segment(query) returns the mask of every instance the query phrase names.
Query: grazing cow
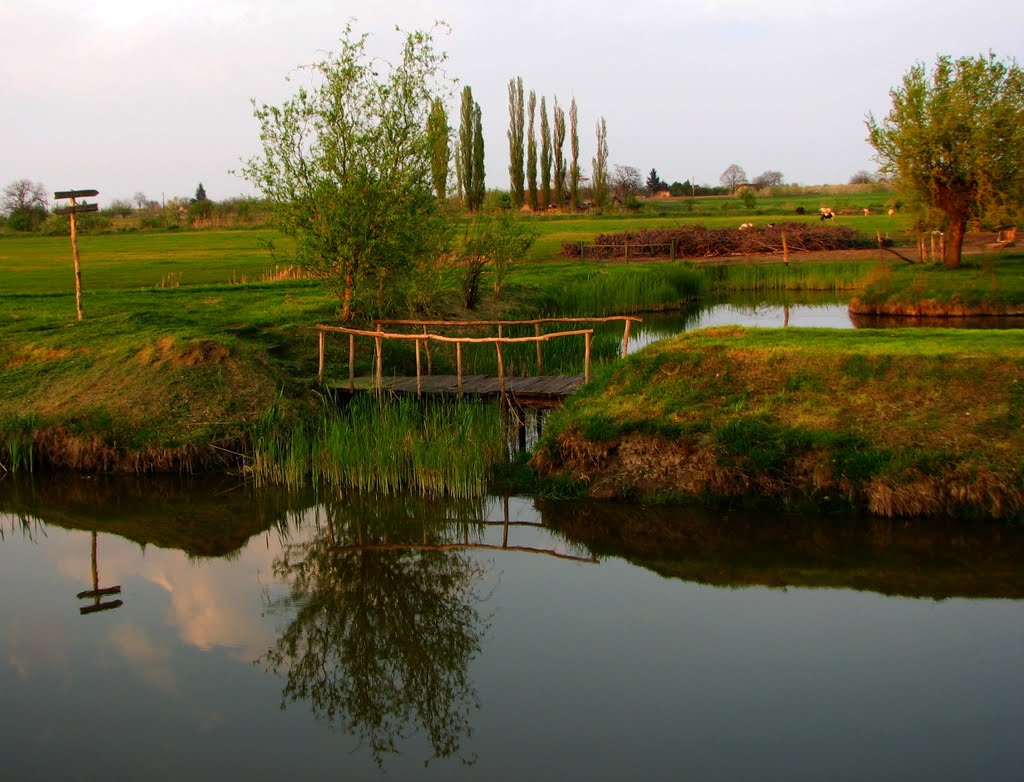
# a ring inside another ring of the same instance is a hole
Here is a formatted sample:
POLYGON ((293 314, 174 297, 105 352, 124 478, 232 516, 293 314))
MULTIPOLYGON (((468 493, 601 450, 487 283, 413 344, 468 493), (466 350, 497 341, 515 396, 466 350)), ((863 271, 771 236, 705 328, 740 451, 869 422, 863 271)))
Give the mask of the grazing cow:
POLYGON ((822 207, 820 210, 821 213, 820 220, 821 221, 834 219, 835 214, 832 208, 828 207, 822 207))
POLYGON ((743 230, 753 228, 754 224, 747 222, 749 223, 744 223, 739 226, 739 230, 743 230))
POLYGON ((864 216, 868 216, 872 213, 871 212, 870 208, 864 208, 863 210, 864 216))
POLYGON ((890 208, 888 211, 888 215, 889 217, 893 217, 896 213, 894 208, 890 208))

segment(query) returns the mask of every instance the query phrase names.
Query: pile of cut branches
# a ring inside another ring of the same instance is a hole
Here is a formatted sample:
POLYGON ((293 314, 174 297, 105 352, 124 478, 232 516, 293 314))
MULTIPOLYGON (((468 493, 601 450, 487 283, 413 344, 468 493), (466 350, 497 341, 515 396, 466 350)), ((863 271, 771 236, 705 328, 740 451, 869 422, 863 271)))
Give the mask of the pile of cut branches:
POLYGON ((742 228, 706 228, 702 226, 639 230, 599 235, 591 242, 563 242, 561 255, 568 258, 605 259, 626 258, 636 260, 673 257, 678 258, 710 258, 735 255, 771 254, 784 252, 783 237, 789 252, 827 251, 865 248, 873 245, 853 227, 800 223, 786 223, 777 225, 742 228))

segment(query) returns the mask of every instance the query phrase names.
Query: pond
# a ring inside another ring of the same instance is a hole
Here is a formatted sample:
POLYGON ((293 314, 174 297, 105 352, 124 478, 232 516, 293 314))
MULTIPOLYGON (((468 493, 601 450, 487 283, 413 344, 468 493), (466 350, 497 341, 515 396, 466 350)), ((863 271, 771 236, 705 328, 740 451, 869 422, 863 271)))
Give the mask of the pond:
POLYGON ((1004 527, 544 501, 527 497, 492 497, 474 502, 430 503, 412 497, 324 496, 256 490, 233 477, 137 479, 40 477, 0 480, 0 580, 7 598, 0 619, 3 763, 19 780, 432 778, 508 780, 1019 779, 1024 777, 1024 673, 1024 529, 1004 527))

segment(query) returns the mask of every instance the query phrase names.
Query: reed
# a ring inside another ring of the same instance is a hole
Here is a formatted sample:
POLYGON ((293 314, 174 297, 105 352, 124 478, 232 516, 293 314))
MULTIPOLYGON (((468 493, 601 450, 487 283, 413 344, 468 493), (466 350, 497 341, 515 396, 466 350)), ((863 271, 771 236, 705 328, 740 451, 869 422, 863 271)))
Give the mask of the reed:
POLYGON ((701 266, 700 270, 712 292, 740 291, 773 292, 798 290, 807 291, 845 291, 861 289, 879 274, 879 263, 870 261, 859 262, 805 263, 718 264, 701 266))
POLYGON ((252 428, 253 455, 249 468, 257 483, 279 484, 295 489, 309 483, 384 494, 407 492, 429 497, 477 498, 483 496, 494 469, 507 459, 506 442, 499 406, 472 401, 418 403, 412 400, 356 398, 343 411, 325 407, 317 417, 291 422, 285 421, 276 405, 252 428))
POLYGON ((9 472, 13 473, 22 472, 31 472, 34 466, 35 456, 34 434, 37 427, 38 419, 36 415, 31 414, 21 416, 13 415, 0 419, 0 473, 9 472))

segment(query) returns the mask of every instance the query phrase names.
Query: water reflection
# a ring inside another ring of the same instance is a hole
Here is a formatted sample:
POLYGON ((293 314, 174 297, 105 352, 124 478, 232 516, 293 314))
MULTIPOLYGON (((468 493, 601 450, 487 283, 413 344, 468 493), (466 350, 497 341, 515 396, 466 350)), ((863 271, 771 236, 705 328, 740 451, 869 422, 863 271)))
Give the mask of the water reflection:
POLYGON ((416 731, 424 731, 436 759, 455 755, 470 763, 474 757, 460 754, 461 745, 471 733, 470 715, 480 706, 468 672, 469 661, 479 653, 489 619, 477 611, 485 568, 449 545, 478 531, 469 519, 480 518, 483 509, 463 504, 452 508, 413 498, 353 497, 326 502, 313 534, 301 542, 286 544, 273 564, 275 577, 291 585, 286 596, 266 601, 270 613, 287 618, 287 625, 263 660, 269 669, 287 677, 283 695, 285 702, 308 701, 317 717, 365 741, 378 765, 416 731))

